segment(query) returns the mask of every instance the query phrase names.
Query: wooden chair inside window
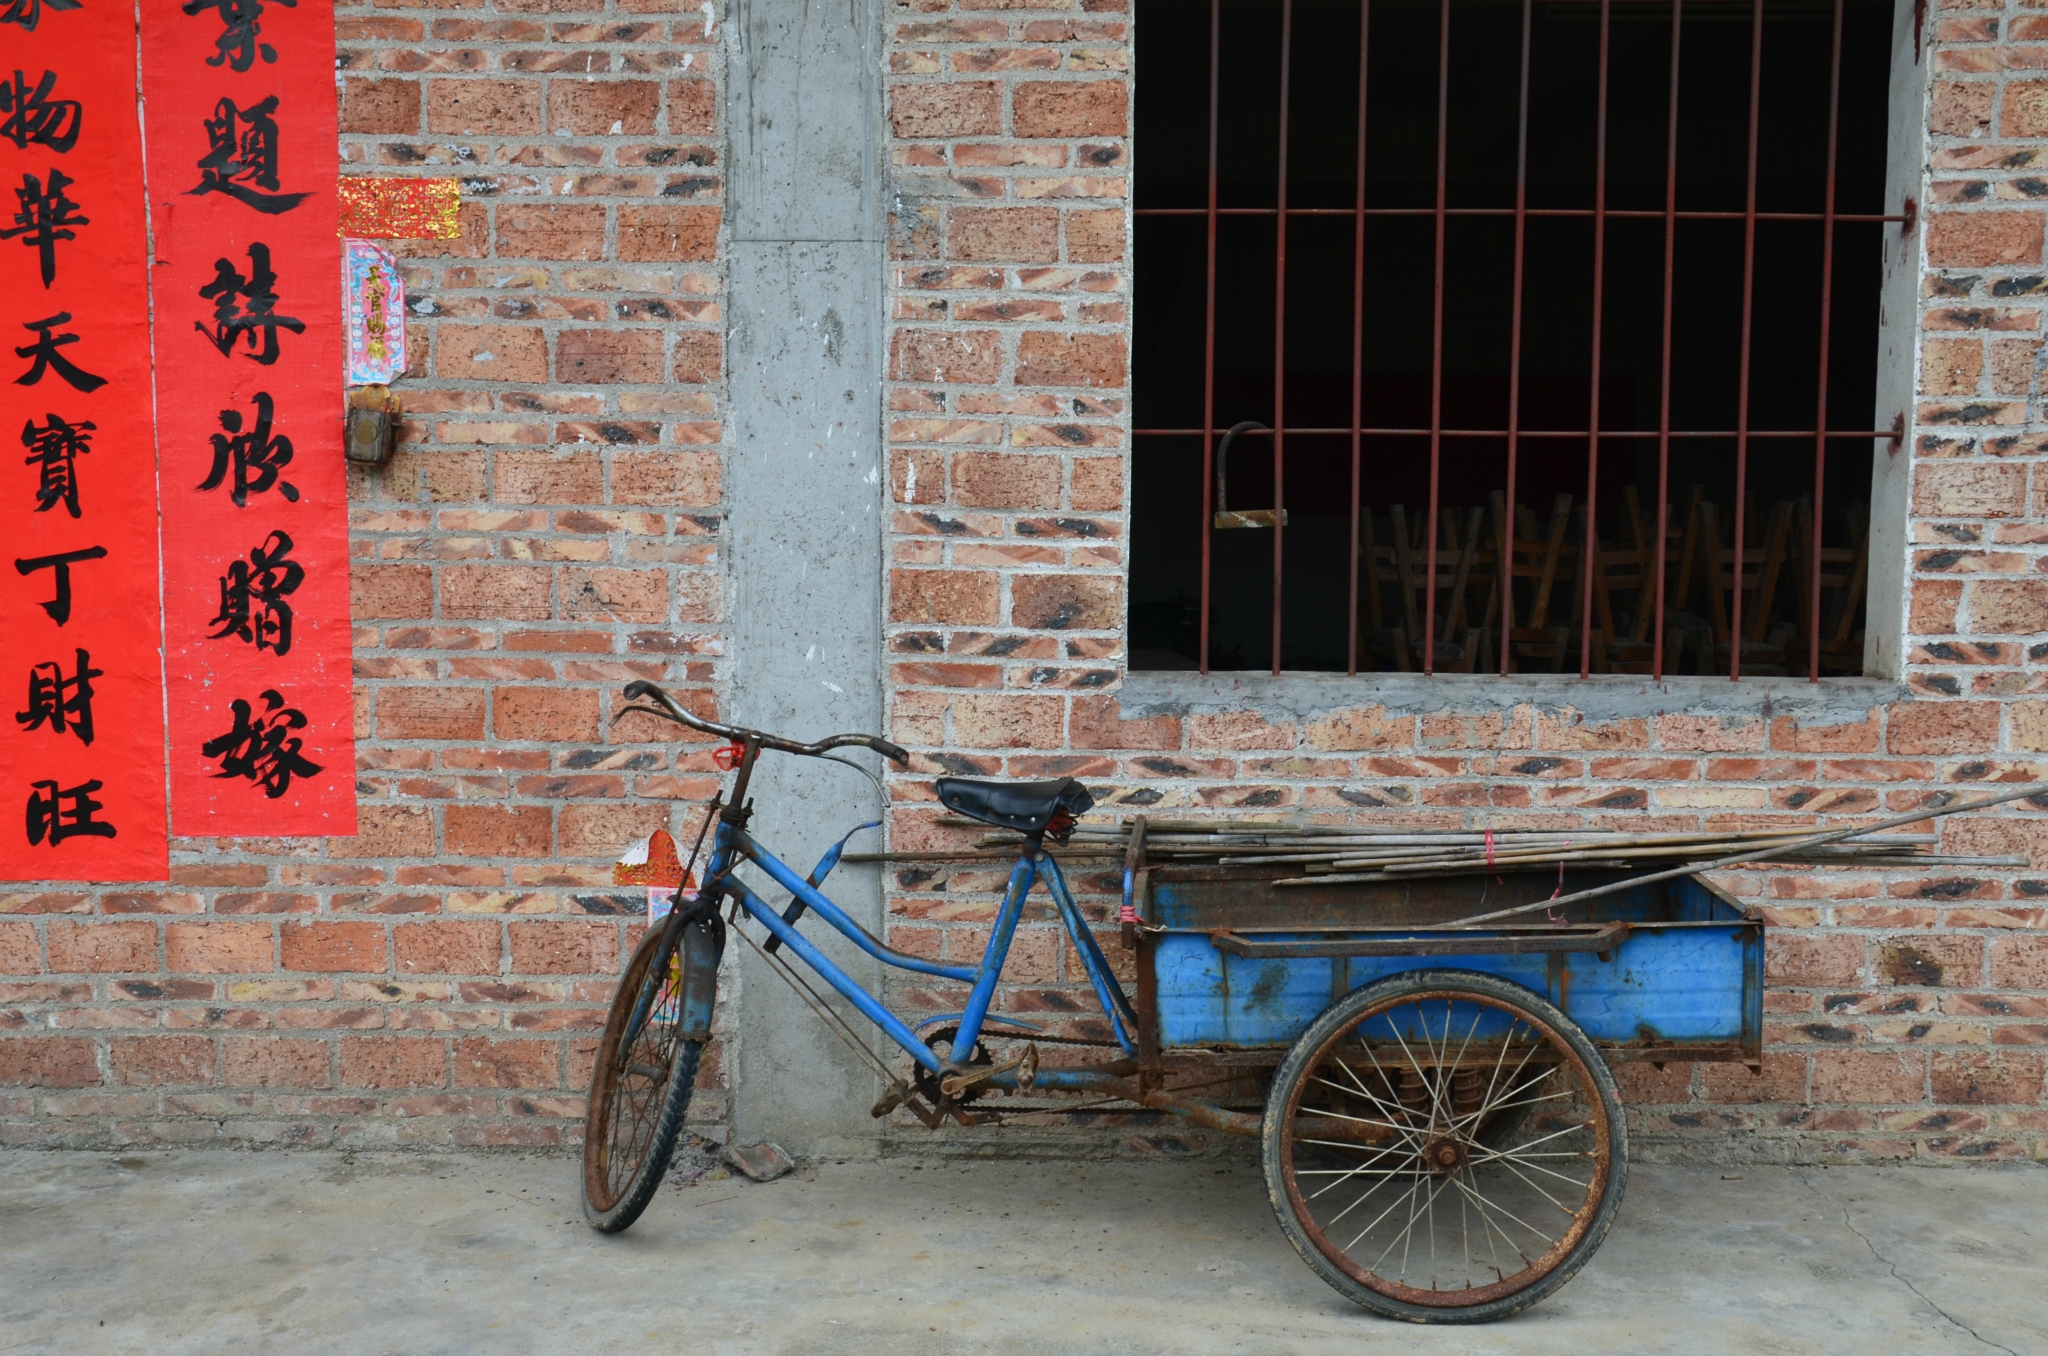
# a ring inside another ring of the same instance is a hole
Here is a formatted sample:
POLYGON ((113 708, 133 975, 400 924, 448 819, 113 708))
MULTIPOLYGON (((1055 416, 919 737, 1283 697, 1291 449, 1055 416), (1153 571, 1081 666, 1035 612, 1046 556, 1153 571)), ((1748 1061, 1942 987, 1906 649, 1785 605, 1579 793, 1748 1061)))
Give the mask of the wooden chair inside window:
MULTIPOLYGON (((1795 624, 1773 620, 1787 559, 1793 507, 1788 501, 1777 504, 1758 544, 1724 542, 1716 505, 1702 501, 1699 516, 1702 571, 1706 588, 1708 613, 1715 645, 1714 666, 1717 672, 1729 668, 1735 642, 1740 640, 1743 672, 1762 676, 1787 674, 1787 643, 1796 631, 1795 624), (1743 636, 1731 636, 1732 599, 1737 588, 1742 589, 1743 636)), ((1745 515, 1754 522, 1756 513, 1745 515)))
MULTIPOLYGON (((1672 562, 1672 541, 1687 542, 1684 526, 1668 519, 1662 549, 1653 543, 1655 520, 1644 514, 1635 486, 1624 487, 1624 525, 1632 542, 1626 549, 1602 543, 1594 576, 1594 608, 1599 630, 1591 668, 1599 672, 1648 673, 1655 669, 1655 647, 1649 638, 1655 621, 1657 572, 1672 562), (1617 611, 1617 595, 1628 610, 1617 611)), ((1684 660, 1685 634, 1680 627, 1665 627, 1664 672, 1678 672, 1684 660)))
MULTIPOLYGON (((1361 511, 1361 636, 1364 648, 1385 666, 1408 671, 1420 670, 1425 641, 1424 620, 1429 602, 1429 565, 1424 523, 1410 522, 1404 505, 1395 504, 1388 508, 1389 543, 1378 543, 1371 511, 1361 511)), ((1441 516, 1436 563, 1437 624, 1433 668, 1439 671, 1472 672, 1479 650, 1478 629, 1471 624, 1468 592, 1490 558, 1483 549, 1483 512, 1472 509, 1461 533, 1454 510, 1444 509, 1441 516)))
MULTIPOLYGON (((1820 670, 1824 674, 1861 674, 1864 654, 1864 638, 1861 623, 1869 555, 1867 506, 1858 502, 1843 512, 1843 546, 1820 548, 1821 618, 1820 670)), ((1810 550, 1814 523, 1811 497, 1802 496, 1795 507, 1796 524, 1791 547, 1791 589, 1796 600, 1797 638, 1792 647, 1791 668, 1805 669, 1813 632, 1810 550)))
MULTIPOLYGON (((1547 530, 1540 533, 1533 513, 1525 506, 1517 506, 1511 524, 1503 493, 1496 491, 1490 495, 1495 561, 1508 560, 1508 587, 1516 593, 1508 636, 1509 672, 1535 667, 1552 672, 1560 671, 1571 644, 1571 628, 1554 622, 1552 611, 1555 591, 1566 573, 1576 578, 1577 550, 1568 541, 1572 519, 1571 495, 1557 495, 1547 530)), ((1489 633, 1501 619, 1497 590, 1490 593, 1481 624, 1489 633)))

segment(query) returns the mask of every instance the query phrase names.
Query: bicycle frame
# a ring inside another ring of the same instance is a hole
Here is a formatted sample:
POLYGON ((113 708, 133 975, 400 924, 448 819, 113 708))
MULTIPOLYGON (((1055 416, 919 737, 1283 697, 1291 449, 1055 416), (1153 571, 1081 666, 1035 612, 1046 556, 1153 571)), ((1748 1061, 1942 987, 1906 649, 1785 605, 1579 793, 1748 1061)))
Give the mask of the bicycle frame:
MULTIPOLYGON (((1037 880, 1045 883, 1118 1043, 1128 1057, 1137 1057, 1137 1018, 1072 897, 1057 863, 1037 844, 1029 843, 1012 870, 1001 909, 979 965, 946 964, 894 950, 872 935, 818 888, 836 861, 836 851, 828 854, 808 881, 728 819, 721 816, 705 873, 704 891, 719 890, 767 930, 925 1069, 941 1073, 947 1062, 877 998, 796 929, 792 920, 806 911, 815 913, 867 955, 898 969, 959 981, 972 985, 951 1049, 971 1051, 981 1034, 1030 888, 1037 880), (787 920, 731 871, 742 861, 751 862, 796 898, 787 920)), ((1033 1086, 1081 1090, 1099 1089, 1102 1069, 1038 1069, 1033 1086)), ((1016 1088, 1015 1072, 990 1077, 990 1086, 1016 1088)))

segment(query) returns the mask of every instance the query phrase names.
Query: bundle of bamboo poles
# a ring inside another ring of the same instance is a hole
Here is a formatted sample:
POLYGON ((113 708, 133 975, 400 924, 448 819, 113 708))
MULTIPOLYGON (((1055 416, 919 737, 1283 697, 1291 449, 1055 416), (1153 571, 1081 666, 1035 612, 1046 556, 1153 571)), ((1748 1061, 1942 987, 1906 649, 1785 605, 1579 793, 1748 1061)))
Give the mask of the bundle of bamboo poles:
MULTIPOLYGON (((1492 831, 1366 828, 1361 826, 1292 824, 1262 820, 1192 819, 1147 821, 1144 849, 1148 861, 1298 867, 1302 874, 1273 881, 1280 886, 1392 880, 1490 871, 1503 873, 1554 869, 1565 866, 1617 869, 1707 859, 1766 848, 1815 834, 1812 828, 1717 832, 1647 833, 1584 829, 1566 830, 1502 829, 1492 831)), ((1933 852, 1937 835, 1890 833, 1862 840, 1812 846, 1774 859, 1782 862, 1867 867, 2025 867, 2027 857, 1941 855, 1933 852)), ((909 862, 1014 859, 1021 838, 1012 832, 980 834, 972 848, 940 851, 847 854, 846 860, 909 862)), ((1131 841, 1132 822, 1076 826, 1070 844, 1053 850, 1061 858, 1123 858, 1131 841)), ((979 821, 948 815, 937 821, 942 827, 983 828, 979 821)))

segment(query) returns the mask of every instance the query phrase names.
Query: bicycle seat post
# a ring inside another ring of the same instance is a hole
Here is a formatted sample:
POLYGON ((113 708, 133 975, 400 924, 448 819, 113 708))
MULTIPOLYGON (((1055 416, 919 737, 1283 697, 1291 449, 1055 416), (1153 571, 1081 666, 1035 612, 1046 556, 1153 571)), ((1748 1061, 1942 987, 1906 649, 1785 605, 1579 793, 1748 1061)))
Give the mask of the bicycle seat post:
POLYGON ((744 827, 751 814, 746 798, 751 775, 761 747, 758 735, 750 734, 744 742, 742 756, 737 766, 737 775, 731 798, 720 814, 721 821, 737 829, 744 827))

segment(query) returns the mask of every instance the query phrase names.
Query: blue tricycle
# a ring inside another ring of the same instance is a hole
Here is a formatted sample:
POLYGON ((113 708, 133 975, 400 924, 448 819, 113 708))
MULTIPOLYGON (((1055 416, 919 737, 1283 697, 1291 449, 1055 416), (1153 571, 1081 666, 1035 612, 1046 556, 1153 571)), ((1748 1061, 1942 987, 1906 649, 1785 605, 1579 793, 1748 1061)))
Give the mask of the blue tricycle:
MULTIPOLYGON (((680 1133, 712 1017, 716 977, 729 927, 872 1063, 885 1090, 872 1109, 879 1118, 903 1108, 930 1126, 995 1120, 970 1106, 989 1094, 1108 1097, 1258 1140, 1270 1199, 1288 1241, 1329 1285, 1378 1315, 1424 1322, 1485 1322, 1523 1310, 1561 1287, 1600 1246, 1624 1195, 1628 1135, 1610 1061, 1739 1061, 1760 1068, 1764 923, 1698 876, 1625 885, 1537 922, 1450 928, 1483 904, 1486 876, 1275 887, 1270 866, 1149 864, 1137 831, 1125 859, 1124 943, 1135 951, 1135 993, 1124 992, 1044 843, 1063 843, 1093 799, 1075 779, 1010 783, 939 777, 938 800, 955 813, 1021 835, 1021 847, 981 962, 966 966, 903 953, 870 934, 821 890, 845 839, 804 876, 749 835, 748 780, 764 750, 811 757, 860 746, 907 765, 906 752, 878 736, 842 735, 808 744, 698 718, 648 681, 624 689, 632 706, 731 742, 734 785, 718 802, 700 889, 645 935, 626 968, 608 1014, 589 1096, 583 1164, 584 1213, 603 1232, 627 1229, 652 1199, 680 1133), (1098 998, 1114 1058, 1073 1062, 1074 1043, 989 1011, 1028 892, 1042 881, 1098 998), (812 914, 881 963, 968 986, 964 1009, 909 1026, 809 940, 797 924, 812 914), (783 952, 798 960, 910 1057, 902 1075, 874 1056, 783 952), (745 862, 791 898, 778 909, 734 872, 745 862)), ((1623 881, 1627 873, 1584 870, 1561 878, 1571 890, 1623 881)))

